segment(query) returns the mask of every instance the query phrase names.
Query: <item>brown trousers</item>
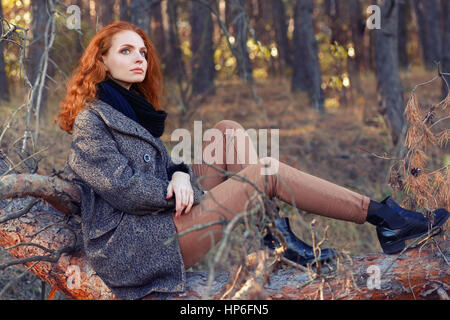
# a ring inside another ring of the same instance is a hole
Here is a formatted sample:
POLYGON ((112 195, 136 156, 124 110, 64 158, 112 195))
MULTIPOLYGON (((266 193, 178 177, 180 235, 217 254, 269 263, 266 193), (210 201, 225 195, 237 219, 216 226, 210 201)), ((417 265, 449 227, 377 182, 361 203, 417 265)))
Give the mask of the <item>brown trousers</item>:
MULTIPOLYGON (((308 174, 270 157, 264 158, 265 161, 277 161, 278 169, 277 174, 267 175, 260 174, 265 166, 259 161, 255 164, 250 164, 252 157, 256 157, 256 151, 243 127, 235 121, 224 120, 217 123, 214 127, 222 132, 224 138, 223 149, 223 164, 213 164, 215 166, 248 179, 251 183, 242 180, 235 177, 226 178, 222 172, 205 163, 192 165, 195 176, 199 179, 199 186, 208 191, 201 203, 192 207, 191 211, 174 220, 177 231, 181 232, 195 226, 225 219, 231 220, 235 215, 244 211, 249 198, 256 191, 252 183, 260 190, 264 191, 270 198, 275 197, 289 204, 295 203, 296 207, 311 213, 336 219, 349 221, 361 224, 365 222, 370 198, 317 177, 308 174), (236 136, 233 144, 230 137, 226 140, 226 131, 228 129, 243 129, 238 134, 244 134, 246 142, 245 153, 238 152, 236 136), (233 154, 233 164, 226 164, 227 155, 233 154)), ((187 233, 179 238, 179 245, 186 269, 194 265, 220 240, 222 233, 222 227, 219 223, 207 228, 187 233)), ((214 141, 203 142, 202 151, 212 142, 214 141)))

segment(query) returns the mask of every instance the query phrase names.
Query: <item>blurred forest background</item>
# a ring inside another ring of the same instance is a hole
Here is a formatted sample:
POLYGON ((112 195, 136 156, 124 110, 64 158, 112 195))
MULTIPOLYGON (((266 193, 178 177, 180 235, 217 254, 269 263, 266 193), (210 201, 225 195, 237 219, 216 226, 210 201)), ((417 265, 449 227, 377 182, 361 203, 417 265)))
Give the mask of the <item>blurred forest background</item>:
MULTIPOLYGON (((425 117, 432 107, 434 119, 443 119, 433 128, 443 130, 448 138, 448 109, 435 107, 447 96, 448 90, 443 73, 450 72, 450 0, 155 0, 1 0, 2 36, 0 44, 0 149, 12 159, 22 163, 16 170, 48 175, 63 169, 71 137, 52 123, 64 94, 68 80, 89 41, 101 27, 118 20, 130 21, 146 31, 158 50, 165 79, 165 94, 163 108, 169 113, 168 125, 162 139, 169 151, 177 142, 170 141, 171 132, 177 128, 193 129, 194 120, 202 120, 203 131, 223 119, 234 119, 248 129, 272 128, 280 129, 280 160, 297 168, 378 200, 390 194, 400 201, 407 198, 407 194, 393 185, 390 169, 396 159, 404 154, 405 133, 409 123, 404 111, 413 89, 419 102, 419 114, 425 117), (75 4, 80 10, 80 29, 70 29, 67 24, 75 12, 66 9, 75 4), (27 138, 33 140, 28 150, 25 144, 27 138), (25 157, 36 153, 32 160, 22 161, 25 157), (430 80, 434 81, 419 87, 415 87, 430 80)), ((311 230, 307 227, 312 219, 317 219, 316 229, 322 231, 329 225, 326 244, 355 255, 380 250, 374 228, 369 225, 357 225, 314 216, 304 212, 298 217, 289 205, 282 205, 282 213, 294 217, 296 231, 306 242, 311 241, 311 230)), ((42 293, 40 282, 28 274, 17 280, 22 271, 18 267, 0 272, 0 298, 29 299, 39 298, 42 293)), ((446 144, 428 150, 422 168, 431 172, 448 170, 450 153, 446 144)))

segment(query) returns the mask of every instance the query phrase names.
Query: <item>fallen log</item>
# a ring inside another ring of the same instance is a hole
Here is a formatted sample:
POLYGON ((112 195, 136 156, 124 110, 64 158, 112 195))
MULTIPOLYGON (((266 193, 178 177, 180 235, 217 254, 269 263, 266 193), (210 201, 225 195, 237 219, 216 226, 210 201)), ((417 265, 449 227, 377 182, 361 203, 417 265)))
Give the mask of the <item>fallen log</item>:
MULTIPOLYGON (((267 299, 448 299, 450 292, 449 278, 450 272, 449 263, 450 253, 446 237, 439 236, 430 239, 420 247, 409 250, 400 255, 385 255, 380 253, 337 260, 336 270, 321 274, 314 273, 314 277, 302 270, 292 267, 273 270, 268 276, 268 282, 252 297, 267 299)), ((70 299, 117 299, 89 265, 81 244, 80 228, 76 221, 68 221, 67 216, 42 201, 33 206, 29 212, 16 218, 7 220, 0 224, 0 246, 7 249, 14 258, 22 259, 23 265, 51 286, 56 288, 70 299)), ((52 188, 45 188, 45 193, 35 193, 32 181, 40 181, 35 185, 43 186, 43 179, 41 175, 34 180, 32 175, 18 177, 3 176, 0 180, 0 190, 10 190, 1 195, 0 208, 0 219, 22 209, 35 198, 28 196, 23 199, 17 199, 20 193, 14 194, 14 188, 4 186, 5 182, 18 181, 15 185, 19 191, 27 190, 26 195, 39 195, 52 193, 56 186, 63 186, 57 188, 59 195, 64 194, 64 199, 70 199, 71 204, 67 206, 56 196, 44 196, 48 201, 69 209, 65 213, 76 212, 76 188, 72 188, 65 182, 53 177, 52 188)), ((181 294, 153 294, 146 298, 153 299, 220 299, 229 287, 232 274, 225 272, 218 272, 212 287, 208 287, 208 272, 187 272, 187 290, 181 294)))

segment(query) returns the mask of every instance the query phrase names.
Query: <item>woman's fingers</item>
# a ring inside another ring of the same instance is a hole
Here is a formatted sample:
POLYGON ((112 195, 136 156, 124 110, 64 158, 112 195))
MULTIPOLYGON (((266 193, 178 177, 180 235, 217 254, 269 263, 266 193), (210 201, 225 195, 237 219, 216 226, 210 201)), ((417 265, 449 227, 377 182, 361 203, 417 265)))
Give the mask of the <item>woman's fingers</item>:
POLYGON ((168 188, 167 189, 167 193, 166 197, 167 199, 172 197, 173 193, 173 186, 172 182, 169 182, 168 188))
POLYGON ((181 216, 182 212, 189 213, 193 204, 193 191, 192 189, 182 188, 174 188, 175 192, 176 204, 176 217, 177 217, 181 216))
POLYGON ((176 205, 176 216, 177 218, 181 216, 182 210, 183 210, 185 206, 183 205, 184 201, 184 199, 183 188, 174 188, 175 193, 176 205))
POLYGON ((189 202, 187 207, 185 211, 185 213, 189 213, 193 205, 194 199, 193 192, 190 192, 189 198, 189 202))

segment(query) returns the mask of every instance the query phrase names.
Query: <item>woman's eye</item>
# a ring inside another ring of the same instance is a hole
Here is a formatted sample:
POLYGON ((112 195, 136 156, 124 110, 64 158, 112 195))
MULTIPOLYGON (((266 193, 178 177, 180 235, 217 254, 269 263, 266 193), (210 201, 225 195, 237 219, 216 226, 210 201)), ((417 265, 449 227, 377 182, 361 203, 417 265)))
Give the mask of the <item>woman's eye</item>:
POLYGON ((124 51, 129 51, 129 49, 123 49, 119 52, 124 53, 124 51))
POLYGON ((141 55, 144 57, 146 57, 146 51, 141 51, 141 55))

